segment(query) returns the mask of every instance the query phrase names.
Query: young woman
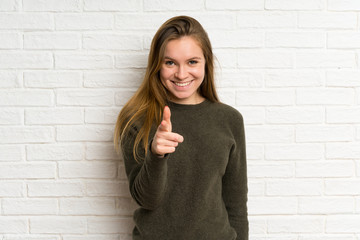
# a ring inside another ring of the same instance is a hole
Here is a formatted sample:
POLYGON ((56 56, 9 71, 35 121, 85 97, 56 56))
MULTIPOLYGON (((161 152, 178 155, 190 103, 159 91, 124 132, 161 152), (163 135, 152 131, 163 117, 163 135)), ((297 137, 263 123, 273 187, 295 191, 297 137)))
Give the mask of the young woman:
POLYGON ((131 194, 140 207, 134 213, 135 226, 133 233, 133 240, 248 240, 247 197, 247 180, 244 126, 241 114, 233 108, 219 102, 214 85, 214 68, 212 48, 207 34, 198 21, 188 16, 179 16, 170 19, 163 24, 153 38, 149 55, 147 69, 143 83, 135 94, 122 109, 118 117, 114 137, 114 142, 117 149, 122 151, 131 194))

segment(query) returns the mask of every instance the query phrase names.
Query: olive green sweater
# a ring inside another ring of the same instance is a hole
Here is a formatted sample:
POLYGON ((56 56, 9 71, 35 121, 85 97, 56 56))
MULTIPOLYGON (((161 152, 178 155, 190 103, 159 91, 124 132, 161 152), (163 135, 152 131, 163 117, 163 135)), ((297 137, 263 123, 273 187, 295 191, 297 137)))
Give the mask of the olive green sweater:
MULTIPOLYGON (((150 151, 141 163, 135 161, 132 154, 134 138, 139 130, 139 126, 133 126, 122 143, 124 159, 131 195, 140 206, 134 213, 135 226, 133 233, 133 240, 248 240, 247 199, 247 176, 244 125, 242 116, 238 111, 227 105, 220 103, 214 103, 206 100, 199 104, 193 105, 185 105, 169 103, 173 132, 181 134, 184 138, 184 142, 179 144, 174 153, 168 154, 163 158, 159 158, 150 151)), ((155 134, 156 127, 151 131, 151 136, 155 134)), ((140 152, 144 155, 144 149, 140 152)))

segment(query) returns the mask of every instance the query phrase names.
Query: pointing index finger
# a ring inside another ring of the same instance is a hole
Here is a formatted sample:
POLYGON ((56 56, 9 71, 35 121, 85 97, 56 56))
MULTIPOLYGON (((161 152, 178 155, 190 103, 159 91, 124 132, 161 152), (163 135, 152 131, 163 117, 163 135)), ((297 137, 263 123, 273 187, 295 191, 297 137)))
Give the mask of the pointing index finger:
POLYGON ((165 127, 166 125, 166 130, 169 132, 173 131, 172 130, 171 119, 170 121, 171 116, 171 112, 169 107, 167 106, 164 107, 163 116, 163 121, 165 121, 166 122, 165 127))

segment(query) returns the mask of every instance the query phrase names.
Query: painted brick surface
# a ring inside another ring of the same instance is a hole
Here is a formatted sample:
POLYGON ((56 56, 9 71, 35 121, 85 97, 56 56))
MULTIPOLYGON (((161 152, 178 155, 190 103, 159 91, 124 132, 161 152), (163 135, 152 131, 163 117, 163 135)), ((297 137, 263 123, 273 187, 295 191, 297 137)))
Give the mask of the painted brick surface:
POLYGON ((114 127, 118 113, 140 84, 144 76, 151 39, 159 26, 170 17, 185 14, 197 18, 208 32, 216 57, 216 82, 221 100, 239 110, 245 119, 248 161, 250 240, 360 240, 360 33, 359 26, 360 2, 356 0, 204 0, 182 1, 150 0, 0 0, 0 240, 130 240, 133 226, 132 213, 138 206, 130 196, 122 157, 116 154, 112 145, 114 127))

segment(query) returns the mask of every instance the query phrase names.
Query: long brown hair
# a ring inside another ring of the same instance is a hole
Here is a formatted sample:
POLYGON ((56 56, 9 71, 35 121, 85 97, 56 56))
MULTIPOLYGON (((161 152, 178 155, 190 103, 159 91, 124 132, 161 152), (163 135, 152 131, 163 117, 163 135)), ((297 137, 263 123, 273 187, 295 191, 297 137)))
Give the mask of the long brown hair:
POLYGON ((162 112, 168 100, 167 91, 161 82, 159 74, 163 61, 164 54, 167 43, 172 40, 187 36, 193 37, 197 41, 203 52, 205 60, 205 74, 203 82, 198 90, 202 96, 213 102, 219 102, 214 83, 214 58, 210 41, 206 32, 198 21, 193 18, 186 16, 177 16, 166 21, 157 31, 152 41, 150 51, 148 58, 148 63, 143 82, 137 91, 127 103, 123 107, 118 116, 114 133, 114 144, 116 150, 119 154, 121 142, 129 129, 137 122, 141 121, 141 126, 136 137, 133 148, 133 156, 138 163, 141 158, 137 150, 141 142, 146 154, 147 152, 150 132, 153 125, 159 125, 161 121, 162 112))

